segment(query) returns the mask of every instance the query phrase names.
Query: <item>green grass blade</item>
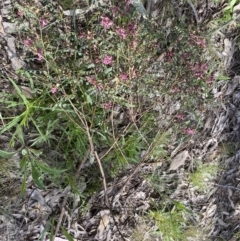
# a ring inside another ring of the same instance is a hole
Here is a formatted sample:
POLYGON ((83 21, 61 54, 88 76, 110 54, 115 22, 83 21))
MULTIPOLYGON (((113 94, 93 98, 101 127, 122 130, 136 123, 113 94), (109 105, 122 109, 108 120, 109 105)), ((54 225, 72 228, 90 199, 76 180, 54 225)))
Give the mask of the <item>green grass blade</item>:
POLYGON ((24 103, 27 108, 29 106, 29 102, 25 96, 23 94, 21 90, 14 81, 13 79, 9 78, 10 82, 12 83, 16 90, 19 96, 20 96, 24 103))
POLYGON ((0 132, 0 134, 2 134, 7 131, 11 129, 13 126, 18 125, 16 124, 20 122, 22 118, 22 114, 16 117, 5 126, 0 132))
POLYGON ((68 170, 69 169, 55 169, 51 168, 46 165, 35 160, 35 162, 39 169, 40 169, 44 172, 49 174, 53 174, 57 175, 62 173, 68 170))
POLYGON ((10 158, 15 154, 17 153, 15 152, 9 152, 1 150, 0 151, 0 157, 5 158, 10 158))

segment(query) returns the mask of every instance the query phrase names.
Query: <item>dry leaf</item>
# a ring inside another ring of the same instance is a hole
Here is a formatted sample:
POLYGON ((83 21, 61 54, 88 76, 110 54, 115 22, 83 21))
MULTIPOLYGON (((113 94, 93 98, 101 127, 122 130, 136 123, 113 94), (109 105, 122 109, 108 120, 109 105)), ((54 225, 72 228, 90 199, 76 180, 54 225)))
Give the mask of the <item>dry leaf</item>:
POLYGON ((5 33, 2 23, 2 18, 0 14, 0 33, 4 35, 5 33))
MULTIPOLYGON (((68 241, 68 239, 58 238, 60 237, 56 237, 55 236, 54 241, 68 241)), ((50 241, 50 239, 45 240, 48 241, 50 241)), ((75 241, 77 239, 72 239, 75 241)))
POLYGON ((240 76, 235 76, 233 80, 232 81, 228 83, 228 88, 225 94, 226 95, 231 95, 237 87, 239 85, 240 81, 240 76))
POLYGON ((234 49, 235 45, 234 47, 235 44, 232 41, 227 38, 225 38, 224 41, 224 52, 223 50, 222 54, 224 57, 224 65, 226 68, 230 65, 234 51, 235 47, 234 49))
POLYGON ((109 217, 108 214, 104 214, 101 219, 98 227, 98 233, 100 237, 102 233, 109 223, 110 219, 109 221, 109 217))
POLYGON ((180 153, 176 156, 174 158, 169 168, 169 171, 173 170, 177 170, 180 167, 184 165, 186 160, 189 155, 188 151, 186 150, 180 153))
MULTIPOLYGON (((26 86, 18 86, 20 90, 21 90, 23 95, 28 99, 33 99, 34 95, 34 94, 32 90, 32 89, 26 86)), ((17 94, 17 93, 16 89, 13 89, 12 94, 17 94)))
POLYGON ((222 226, 227 227, 230 225, 224 222, 223 221, 222 219, 218 218, 217 219, 218 223, 222 226))

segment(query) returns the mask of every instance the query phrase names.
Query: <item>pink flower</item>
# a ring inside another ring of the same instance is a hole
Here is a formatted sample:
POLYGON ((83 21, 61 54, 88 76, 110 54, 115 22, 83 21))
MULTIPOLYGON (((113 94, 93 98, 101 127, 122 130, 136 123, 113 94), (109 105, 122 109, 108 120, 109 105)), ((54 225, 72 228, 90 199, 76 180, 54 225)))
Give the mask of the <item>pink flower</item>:
POLYGON ((107 65, 111 65, 112 63, 112 56, 108 55, 102 60, 103 65, 104 64, 107 65))
POLYGON ((214 80, 214 77, 212 73, 210 76, 206 81, 207 84, 211 84, 214 80))
POLYGON ((179 120, 184 120, 184 115, 181 114, 177 114, 175 117, 179 120))
POLYGON ((98 91, 102 91, 103 90, 103 86, 102 85, 97 83, 97 81, 96 81, 94 76, 87 76, 86 78, 89 83, 98 89, 98 91))
POLYGON ((106 29, 109 29, 110 27, 111 25, 112 27, 113 23, 108 17, 105 17, 101 16, 101 20, 102 19, 100 24, 106 29))
POLYGON ((175 54, 171 51, 167 51, 165 55, 165 58, 166 62, 171 62, 172 59, 174 55, 175 54))
POLYGON ((204 39, 197 39, 195 43, 199 46, 203 48, 206 48, 206 43, 204 39))
POLYGON ((89 83, 95 86, 96 86, 96 81, 94 77, 95 76, 87 76, 86 78, 89 83))
POLYGON ((97 64, 101 62, 101 59, 97 58, 93 61, 96 65, 97 64))
POLYGON ((128 74, 126 74, 122 73, 121 75, 120 73, 120 80, 124 82, 125 81, 128 79, 128 74))
POLYGON ((176 86, 173 86, 173 93, 178 93, 182 92, 182 91, 178 85, 174 85, 176 86))
POLYGON ((112 9, 112 10, 114 14, 118 13, 120 9, 119 8, 118 6, 114 6, 112 9))
POLYGON ((88 32, 87 37, 88 40, 92 40, 94 38, 94 34, 90 32, 88 32))
POLYGON ((191 35, 190 38, 190 42, 192 42, 192 43, 197 45, 203 48, 206 48, 206 43, 205 39, 202 38, 196 35, 191 35))
POLYGON ((202 78, 205 72, 206 73, 208 70, 208 66, 205 64, 201 63, 197 63, 197 65, 196 63, 194 67, 192 67, 193 74, 194 73, 198 78, 202 78))
POLYGON ((107 102, 103 104, 104 109, 108 110, 112 108, 112 103, 108 102, 107 102))
POLYGON ((208 67, 207 64, 202 64, 201 66, 202 70, 207 71, 208 71, 208 67))
POLYGON ((130 8, 131 0, 127 0, 125 1, 126 3, 124 10, 126 14, 128 12, 130 8))
POLYGON ((189 53, 186 52, 182 54, 182 56, 184 59, 188 59, 189 57, 189 53))
POLYGON ((185 132, 183 133, 190 135, 191 135, 195 134, 195 130, 188 128, 182 131, 185 132))
POLYGON ((137 46, 137 42, 138 41, 134 40, 133 41, 132 40, 130 44, 131 48, 135 49, 137 46))
POLYGON ((124 31, 126 30, 122 28, 118 28, 116 31, 116 33, 122 37, 122 39, 125 39, 127 35, 126 31, 124 31))
POLYGON ((41 27, 43 28, 48 24, 46 20, 42 18, 40 19, 41 27))
POLYGON ((28 39, 26 39, 22 42, 24 42, 24 45, 29 46, 32 44, 32 40, 28 39))
POLYGON ((97 86, 96 86, 98 90, 98 91, 102 91, 103 90, 103 86, 101 84, 97 84, 97 86))
POLYGON ((86 32, 81 32, 83 33, 79 34, 78 38, 80 39, 85 38, 86 38, 87 35, 86 32))
POLYGON ((19 17, 23 17, 23 13, 19 10, 18 10, 17 14, 19 17))
POLYGON ((57 87, 53 87, 51 90, 52 94, 55 94, 57 91, 57 87))
POLYGON ((40 61, 42 60, 43 54, 43 50, 41 49, 39 49, 37 55, 38 56, 37 60, 40 61))
POLYGON ((131 2, 131 0, 126 0, 126 5, 129 6, 131 2))
POLYGON ((135 35, 137 29, 137 25, 132 23, 128 25, 128 30, 131 35, 135 35))

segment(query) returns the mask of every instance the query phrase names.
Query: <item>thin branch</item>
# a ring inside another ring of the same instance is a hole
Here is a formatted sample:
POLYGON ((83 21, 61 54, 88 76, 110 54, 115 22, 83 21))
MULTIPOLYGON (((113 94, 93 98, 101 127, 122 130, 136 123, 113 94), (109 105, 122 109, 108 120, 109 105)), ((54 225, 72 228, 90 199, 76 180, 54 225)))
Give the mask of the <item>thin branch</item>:
MULTIPOLYGON (((61 211, 57 224, 53 238, 53 241, 54 241, 55 238, 59 231, 62 221, 65 211, 65 206, 67 202, 68 197, 67 193, 64 198, 61 208, 61 211)), ((69 189, 68 193, 70 191, 69 189)))
MULTIPOLYGON (((74 105, 70 99, 68 97, 68 100, 73 108, 75 113, 84 126, 87 133, 88 139, 90 146, 90 150, 95 156, 97 160, 98 164, 101 174, 103 180, 103 184, 105 195, 105 200, 106 204, 108 204, 107 191, 106 179, 105 176, 100 159, 96 150, 95 149, 92 137, 88 126, 87 121, 85 118, 84 114, 80 112, 79 111, 74 105)), ((63 91, 66 96, 67 96, 64 90, 63 91)))
POLYGON ((187 0, 188 3, 192 9, 194 14, 197 25, 199 24, 199 18, 196 10, 195 7, 190 0, 187 0))
POLYGON ((107 187, 105 175, 103 170, 101 162, 99 157, 97 151, 94 151, 94 154, 97 160, 98 164, 101 174, 103 180, 103 184, 105 195, 105 201, 107 206, 109 206, 109 203, 107 195, 107 187))

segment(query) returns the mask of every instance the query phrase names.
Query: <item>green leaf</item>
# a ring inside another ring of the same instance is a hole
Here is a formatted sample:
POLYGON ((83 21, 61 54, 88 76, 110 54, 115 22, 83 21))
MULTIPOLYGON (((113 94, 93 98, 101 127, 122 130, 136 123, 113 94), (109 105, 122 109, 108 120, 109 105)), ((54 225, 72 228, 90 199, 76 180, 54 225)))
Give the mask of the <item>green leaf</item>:
POLYGON ((92 104, 92 100, 90 96, 87 94, 85 94, 87 101, 87 103, 92 104))
POLYGON ((21 190, 20 195, 23 195, 26 189, 27 173, 27 169, 26 162, 27 158, 28 157, 24 156, 20 163, 20 167, 23 168, 24 168, 24 175, 23 182, 21 186, 21 190))
POLYGON ((41 150, 37 150, 32 148, 28 148, 31 153, 32 153, 37 157, 39 157, 42 153, 42 151, 41 150))
POLYGON ((50 227, 51 227, 49 239, 50 241, 54 241, 54 232, 55 228, 54 230, 55 224, 55 219, 53 218, 51 218, 51 222, 50 227))
POLYGON ((20 139, 22 144, 24 144, 25 140, 24 142, 24 134, 22 128, 22 126, 18 125, 16 130, 14 134, 15 135, 20 139))
POLYGON ((25 168, 26 166, 26 157, 24 154, 24 156, 20 162, 20 166, 21 168, 25 168))
POLYGON ((63 228, 62 227, 62 231, 65 236, 68 240, 69 241, 74 241, 73 237, 63 228))
POLYGON ((95 64, 91 63, 93 64, 90 64, 86 67, 89 69, 96 67, 95 66, 95 64))
POLYGON ((14 81, 13 79, 9 78, 10 82, 12 83, 16 90, 18 94, 22 99, 26 107, 30 106, 29 105, 29 102, 25 96, 25 94, 24 96, 21 90, 14 81))
POLYGON ((112 67, 108 68, 104 71, 105 74, 109 74, 107 73, 112 72, 112 67))
POLYGON ((50 174, 52 174, 57 175, 62 173, 68 170, 69 169, 55 169, 51 168, 44 164, 40 162, 35 160, 36 165, 44 172, 50 174))
POLYGON ((32 176, 33 180, 37 187, 41 189, 45 189, 45 187, 41 179, 40 178, 40 174, 36 167, 35 168, 34 164, 32 164, 32 176))
POLYGON ((0 151, 0 157, 5 158, 10 158, 15 154, 18 152, 8 152, 1 150, 0 151))
POLYGON ((105 135, 104 135, 100 132, 96 131, 97 134, 102 137, 104 141, 107 141, 107 139, 105 135))
POLYGON ((237 0, 231 0, 228 5, 229 6, 227 6, 223 9, 224 13, 225 11, 230 10, 232 12, 234 5, 239 1, 237 0))
POLYGON ((34 90, 34 82, 29 72, 25 71, 25 75, 26 75, 30 82, 31 89, 34 90))
POLYGON ((45 136, 44 135, 40 129, 38 125, 32 117, 31 120, 38 131, 42 139, 45 140, 45 136))
POLYGON ((2 134, 6 131, 7 131, 17 124, 21 119, 22 117, 22 115, 20 115, 15 118, 4 127, 0 132, 0 134, 2 134))

